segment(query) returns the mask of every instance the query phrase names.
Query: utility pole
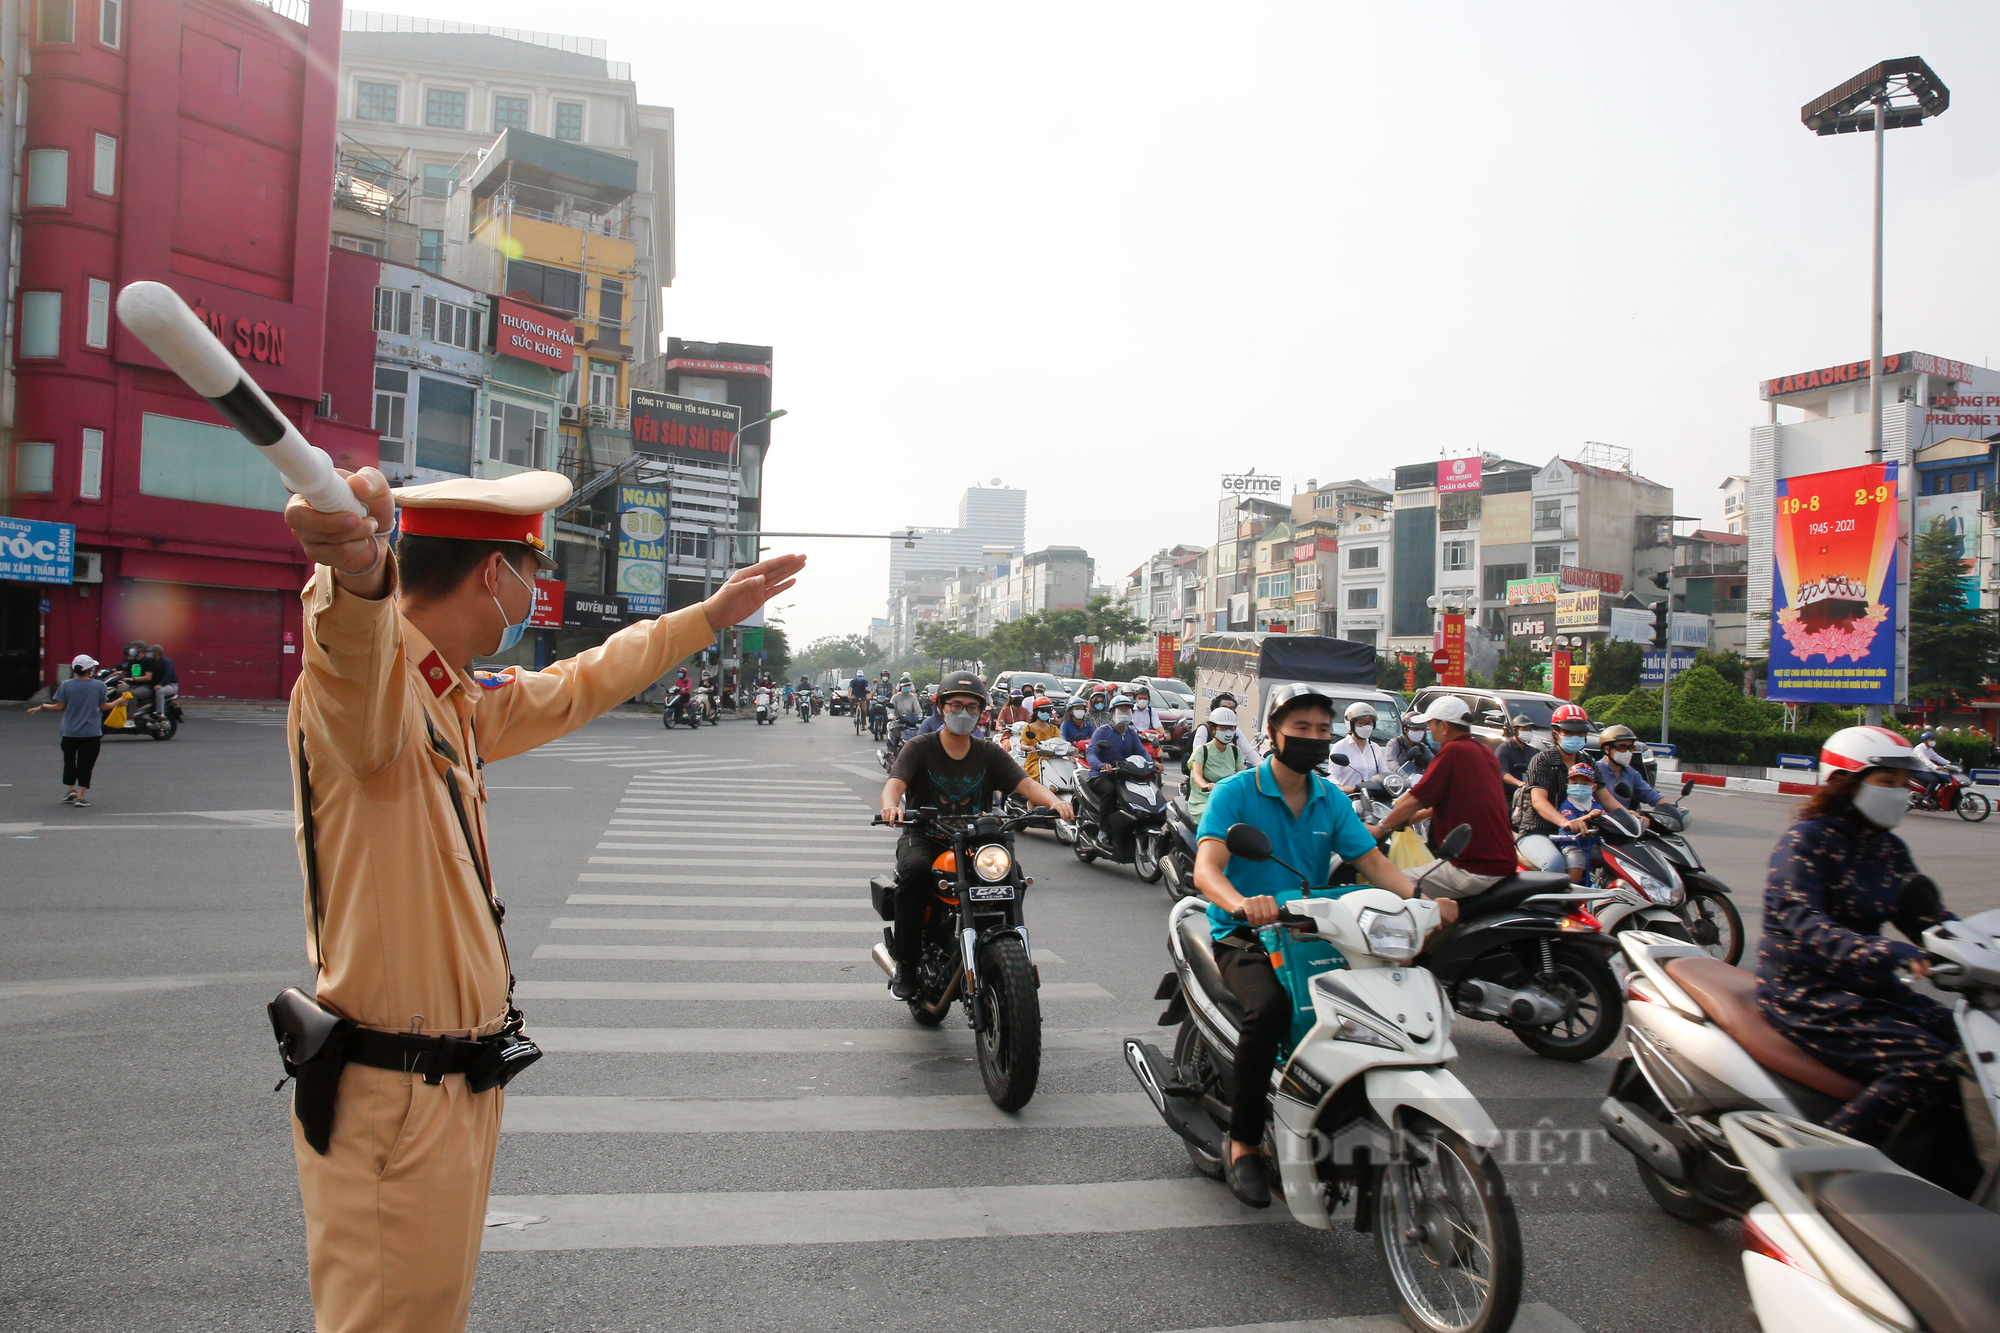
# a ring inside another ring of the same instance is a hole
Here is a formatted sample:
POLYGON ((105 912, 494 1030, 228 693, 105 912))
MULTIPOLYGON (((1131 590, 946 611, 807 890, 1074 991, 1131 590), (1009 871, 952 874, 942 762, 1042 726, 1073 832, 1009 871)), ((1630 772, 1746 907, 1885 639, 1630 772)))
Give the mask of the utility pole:
POLYGON ((1662 589, 1663 597, 1653 605, 1653 646, 1662 652, 1662 713, 1660 743, 1664 745, 1670 744, 1670 711, 1673 668, 1673 651, 1671 641, 1671 571, 1663 571, 1652 576, 1655 585, 1662 589))

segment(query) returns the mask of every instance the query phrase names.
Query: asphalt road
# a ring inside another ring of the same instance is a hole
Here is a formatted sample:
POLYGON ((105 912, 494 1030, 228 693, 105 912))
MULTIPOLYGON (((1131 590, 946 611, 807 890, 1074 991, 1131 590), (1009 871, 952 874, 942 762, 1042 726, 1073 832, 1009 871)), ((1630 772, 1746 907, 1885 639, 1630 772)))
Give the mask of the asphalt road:
MULTIPOLYGON (((866 908, 866 878, 889 865, 891 835, 867 826, 879 782, 870 744, 837 718, 664 734, 653 717, 607 717, 560 743, 490 768, 495 858, 530 1030, 550 1052, 510 1093, 472 1325, 476 1330, 951 1328, 1144 1332, 1278 1325, 1293 1332, 1400 1328, 1368 1237, 1246 1213, 1189 1167, 1179 1143, 1146 1109, 1116 1051, 1121 1034, 1158 1032, 1153 990, 1165 968, 1163 894, 1120 867, 1084 866, 1042 833, 1024 838, 1050 1048, 1036 1100, 1011 1121, 986 1103, 963 1025, 915 1029, 865 956, 880 927, 866 908)), ((284 983, 309 983, 279 712, 195 707, 176 741, 107 740, 89 811, 60 806, 54 716, 0 715, 0 1169, 10 1214, 0 1240, 0 1327, 48 1329, 310 1329, 303 1231, 277 1062, 261 1005, 284 983)), ((1692 1230, 1658 1214, 1594 1124, 1613 1056, 1573 1067, 1538 1059, 1498 1028, 1458 1024, 1459 1073, 1507 1131, 1501 1156, 1522 1215, 1528 1265, 1522 1330, 1749 1330, 1734 1223, 1692 1230)), ((1692 834, 1754 927, 1763 861, 1793 801, 1699 792, 1692 834)), ((1927 815, 1905 825, 1918 858, 1960 906, 1993 906, 1993 828, 1927 815)))

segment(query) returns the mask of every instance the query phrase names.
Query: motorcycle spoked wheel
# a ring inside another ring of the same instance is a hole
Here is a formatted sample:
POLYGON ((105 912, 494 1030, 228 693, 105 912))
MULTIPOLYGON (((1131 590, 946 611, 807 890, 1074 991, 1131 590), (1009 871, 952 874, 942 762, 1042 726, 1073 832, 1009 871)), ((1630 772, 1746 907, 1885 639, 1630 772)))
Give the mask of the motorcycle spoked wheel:
POLYGON ((1163 872, 1159 833, 1144 833, 1137 836, 1134 847, 1134 867, 1142 883, 1153 884, 1160 882, 1163 872))
POLYGON ((1961 792, 1957 801, 1956 812, 1962 820, 1971 823, 1983 822, 1991 812, 1991 800, 1982 793, 1967 790, 1961 792))
MULTIPOLYGON (((1219 1067, 1211 1055, 1206 1037, 1192 1019, 1184 1019, 1176 1038, 1173 1054, 1174 1065, 1184 1082, 1203 1089, 1202 1106, 1227 1131, 1229 1111, 1222 1098, 1223 1080, 1219 1067)), ((1201 1174, 1218 1181, 1225 1178, 1221 1156, 1210 1154, 1192 1141, 1182 1140, 1191 1163, 1201 1174)))
POLYGON ((1426 1118, 1418 1117, 1405 1127, 1403 1156, 1383 1168, 1375 1194, 1374 1232, 1378 1257, 1395 1290, 1404 1319, 1414 1328, 1429 1333, 1491 1333, 1511 1326, 1521 1295, 1523 1261, 1518 1219, 1498 1166, 1490 1153, 1426 1118))
POLYGON ((989 1098, 1003 1111, 1013 1112, 1026 1105, 1036 1091, 1041 1054, 1041 1018, 1034 972, 1023 944, 1016 936, 1002 935, 980 949, 980 1004, 982 1023, 975 1040, 978 1063, 989 1098))
POLYGON ((1741 960, 1745 945, 1745 933, 1740 913, 1725 893, 1702 884, 1688 887, 1686 899, 1680 912, 1690 940, 1712 956, 1733 966, 1741 960))
POLYGON ((1614 1042, 1622 1025, 1622 993, 1608 963, 1594 953, 1568 943, 1551 946, 1552 974, 1541 971, 1538 961, 1522 960, 1530 981, 1566 1003, 1566 1015, 1553 1024, 1539 1028, 1513 1028, 1516 1037, 1538 1055, 1568 1062, 1579 1062, 1596 1057, 1614 1042))

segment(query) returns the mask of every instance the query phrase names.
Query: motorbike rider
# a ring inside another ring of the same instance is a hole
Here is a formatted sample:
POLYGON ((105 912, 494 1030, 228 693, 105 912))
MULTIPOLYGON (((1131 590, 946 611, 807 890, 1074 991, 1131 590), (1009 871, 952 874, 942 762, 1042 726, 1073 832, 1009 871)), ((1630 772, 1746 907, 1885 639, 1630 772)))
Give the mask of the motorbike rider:
POLYGON ((132 640, 123 647, 125 656, 117 670, 117 684, 132 696, 135 710, 142 710, 152 706, 154 699, 154 677, 147 659, 147 643, 132 640))
POLYGON ((1436 697, 1424 713, 1411 716, 1426 725, 1437 747, 1436 756, 1415 785, 1401 796, 1373 833, 1379 840, 1420 819, 1429 817, 1434 837, 1465 824, 1473 834, 1461 854, 1450 861, 1436 861, 1416 873, 1426 895, 1443 899, 1463 899, 1483 892, 1516 871, 1515 849, 1502 773, 1493 751, 1471 731, 1471 709, 1463 698, 1448 694, 1436 697))
POLYGON ((1524 783, 1526 769, 1536 753, 1533 722, 1525 716, 1517 715, 1509 720, 1503 728, 1503 742, 1496 751, 1496 758, 1501 767, 1502 780, 1511 798, 1524 783))
MULTIPOLYGON (((1210 700, 1208 704, 1210 721, 1205 721, 1194 729, 1190 739, 1190 750, 1198 749, 1210 741, 1211 722, 1215 711, 1219 709, 1227 709, 1234 713, 1239 709, 1237 697, 1229 691, 1219 691, 1210 700)), ((1235 743, 1241 755, 1243 768, 1254 767, 1260 761, 1248 735, 1239 723, 1235 725, 1235 743)))
POLYGON ((1032 720, 1032 714, 1024 699, 1023 691, 1017 689, 1009 692, 1006 705, 1000 709, 996 722, 1001 728, 1010 728, 1014 725, 1032 720))
POLYGON ((1394 767, 1414 776, 1424 772, 1433 757, 1433 751, 1428 741, 1428 726, 1415 714, 1407 714, 1402 720, 1400 732, 1387 746, 1388 761, 1394 767))
POLYGON ((1191 813, 1198 815, 1203 811, 1216 784, 1245 768, 1243 754, 1237 745, 1238 733, 1237 716, 1232 708, 1211 708, 1209 718, 1215 729, 1213 738, 1191 751, 1186 766, 1188 781, 1186 803, 1191 813))
POLYGON ((922 724, 924 712, 920 698, 909 675, 905 672, 888 701, 892 724, 904 729, 914 729, 922 724))
POLYGON ((1094 727, 1088 722, 1088 704, 1082 697, 1072 698, 1066 707, 1064 720, 1061 725, 1061 737, 1081 749, 1088 745, 1094 734, 1094 727))
MULTIPOLYGON (((986 703, 986 685, 975 673, 961 671, 948 674, 940 683, 939 715, 943 720, 942 730, 915 737, 900 749, 880 798, 880 816, 886 823, 901 826, 905 808, 934 807, 947 816, 973 816, 989 810, 995 794, 1017 793, 1031 805, 1055 810, 1065 821, 1074 819, 1073 808, 1026 774, 1005 750, 972 734, 986 703)), ((931 901, 926 882, 932 863, 949 845, 907 829, 898 842, 894 934, 897 967, 889 985, 897 1000, 908 1000, 916 994, 916 966, 920 959, 923 922, 931 901)))
MULTIPOLYGON (((1543 835, 1543 844, 1538 850, 1539 868, 1550 873, 1567 873, 1567 858, 1545 838, 1554 831, 1581 832, 1583 827, 1562 815, 1559 806, 1567 794, 1569 768, 1581 760, 1588 742, 1589 720, 1585 709, 1575 704, 1563 704, 1556 709, 1550 722, 1558 744, 1539 750, 1529 764, 1521 787, 1515 793, 1512 810, 1513 827, 1520 836, 1543 835)), ((1626 806, 1608 789, 1599 789, 1595 798, 1599 808, 1622 812, 1626 806)))
POLYGON ((850 708, 865 717, 867 701, 871 692, 871 684, 863 669, 857 668, 855 675, 849 683, 847 692, 850 700, 850 708))
POLYGON ((1111 721, 1093 734, 1087 753, 1088 762, 1092 772, 1087 784, 1094 798, 1092 803, 1102 809, 1108 808, 1115 795, 1114 769, 1130 756, 1148 754, 1133 720, 1132 700, 1122 693, 1111 699, 1111 721))
POLYGON ((1346 766, 1333 765, 1332 778, 1343 791, 1350 793, 1357 791, 1367 782, 1378 778, 1391 768, 1386 747, 1372 738, 1378 715, 1373 705, 1365 701, 1354 701, 1343 714, 1348 733, 1333 745, 1331 755, 1346 758, 1346 766))
POLYGON ((678 720, 685 720, 693 698, 693 685, 686 667, 677 669, 676 678, 669 688, 668 707, 678 720))
POLYGON ((1919 743, 1914 750, 1914 755, 1926 767, 1912 774, 1913 779, 1924 787, 1926 796, 1935 801, 1937 789, 1954 767, 1935 747, 1936 736, 1934 732, 1926 731, 1921 734, 1919 743))
POLYGON ((1164 730, 1164 726, 1159 719, 1157 712, 1152 705, 1149 688, 1142 684, 1137 684, 1129 692, 1132 703, 1134 729, 1139 731, 1164 730))
POLYGON ((1586 762, 1578 762, 1568 772, 1565 798, 1557 807, 1568 821, 1563 829, 1551 835, 1551 840, 1564 853, 1569 877, 1573 883, 1584 883, 1598 857, 1600 842, 1590 823, 1602 810, 1596 799, 1605 788, 1597 768, 1586 762))
MULTIPOLYGON (((1219 972, 1245 1014, 1235 1053, 1235 1089, 1223 1166, 1226 1182, 1239 1200, 1255 1209, 1270 1206, 1271 1194, 1258 1161, 1268 1113, 1268 1095, 1279 1043, 1291 1024, 1292 1004, 1256 931, 1276 923, 1280 903, 1300 898, 1304 887, 1280 861, 1297 868, 1308 886, 1322 885, 1331 875, 1334 857, 1353 862, 1364 881, 1409 899, 1418 888, 1382 853, 1346 799, 1313 772, 1330 754, 1335 703, 1314 685, 1302 683, 1274 688, 1268 717, 1273 757, 1216 784, 1200 821, 1194 883, 1210 904, 1208 915, 1219 972), (1224 841, 1229 827, 1248 822, 1270 837, 1274 858, 1263 863, 1232 858, 1224 841), (1230 917, 1241 911, 1244 924, 1230 917)), ((1441 921, 1456 920, 1456 904, 1439 903, 1441 921)))
POLYGON ((1038 747, 1043 741, 1057 738, 1061 734, 1054 703, 1044 695, 1027 702, 1032 716, 1020 731, 1020 746, 1023 766, 1029 776, 1039 781, 1041 761, 1038 747))
POLYGON ((1099 689, 1092 692, 1089 697, 1089 713, 1087 719, 1094 735, 1097 730, 1109 724, 1111 720, 1111 701, 1115 696, 1115 692, 1099 689))
POLYGON ((1648 782, 1637 762, 1639 741, 1632 729, 1621 724, 1614 724, 1601 730, 1599 743, 1604 756, 1595 765, 1598 782, 1611 789, 1623 805, 1646 819, 1639 806, 1658 804, 1664 799, 1659 791, 1648 782))
POLYGON ((166 655, 163 645, 156 643, 149 646, 147 660, 147 670, 152 677, 158 705, 163 712, 170 710, 179 693, 176 669, 171 659, 166 655))
POLYGON ((1907 781, 1922 765, 1906 739, 1886 728, 1856 725, 1833 733, 1820 750, 1819 789, 1775 845, 1769 865, 1757 973, 1758 1008, 1779 1031, 1830 1067, 1863 1085, 1863 1091, 1825 1123, 1835 1132, 1879 1146, 1908 1114, 1948 1108, 1957 1094, 1957 1038, 1951 1010, 1904 983, 1904 974, 1925 978, 1931 969, 1920 946, 1883 937, 1881 927, 1890 922, 1910 941, 1938 922, 1956 919, 1930 892, 1910 889, 1916 869, 1906 844, 1892 832, 1908 812, 1907 781))

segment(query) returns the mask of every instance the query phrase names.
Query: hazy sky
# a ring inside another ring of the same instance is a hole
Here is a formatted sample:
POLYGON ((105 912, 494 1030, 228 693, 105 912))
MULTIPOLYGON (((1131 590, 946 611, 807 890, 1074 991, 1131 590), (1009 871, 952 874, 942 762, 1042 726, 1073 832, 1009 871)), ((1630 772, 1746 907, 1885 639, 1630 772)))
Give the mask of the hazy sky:
MULTIPOLYGON (((666 297, 668 334, 774 345, 779 422, 766 475, 766 527, 850 532, 952 522, 961 489, 997 477, 1029 489, 1028 543, 1085 545, 1109 582, 1164 545, 1212 540, 1218 472, 1250 469, 1329 480, 1481 448, 1538 463, 1592 439, 1632 448, 1638 470, 1675 488, 1677 511, 1719 521, 1721 477, 1745 470, 1760 378, 1866 357, 1871 143, 1866 135, 1819 139, 1799 124, 1800 105, 1885 57, 1923 55, 1953 92, 1944 117, 1888 136, 1886 347, 1989 363, 2000 333, 2000 5, 1964 4, 1131 4, 487 3, 476 21, 608 37, 611 58, 631 61, 642 99, 678 109, 678 278, 666 297)), ((787 618, 796 644, 882 615, 888 558, 881 543, 791 542, 814 558, 787 618)), ((376 1, 367 7, 469 20, 464 4, 376 1)))

